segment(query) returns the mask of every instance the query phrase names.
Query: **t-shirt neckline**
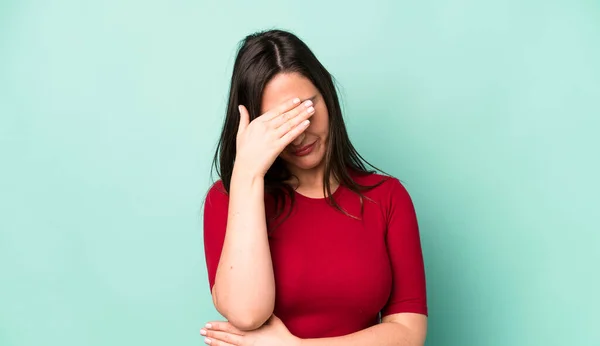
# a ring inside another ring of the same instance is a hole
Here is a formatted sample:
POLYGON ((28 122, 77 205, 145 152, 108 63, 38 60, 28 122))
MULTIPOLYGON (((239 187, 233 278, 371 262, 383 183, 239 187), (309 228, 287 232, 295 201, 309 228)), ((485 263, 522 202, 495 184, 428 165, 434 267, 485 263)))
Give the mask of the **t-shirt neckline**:
MULTIPOLYGON (((298 201, 299 200, 306 201, 312 203, 319 203, 328 202, 329 198, 330 197, 317 197, 319 198, 309 197, 304 195, 298 192, 294 189, 294 194, 298 201)), ((335 199, 336 198, 342 193, 343 188, 344 188, 342 184, 341 184, 332 192, 331 197, 332 195, 335 199)))

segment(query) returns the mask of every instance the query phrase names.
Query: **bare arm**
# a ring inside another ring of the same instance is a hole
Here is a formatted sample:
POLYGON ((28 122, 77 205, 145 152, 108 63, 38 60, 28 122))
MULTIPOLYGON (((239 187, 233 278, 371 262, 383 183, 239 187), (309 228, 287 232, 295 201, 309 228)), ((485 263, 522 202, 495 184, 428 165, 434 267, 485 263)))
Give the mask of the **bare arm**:
POLYGON ((301 339, 291 334, 287 328, 280 319, 274 316, 263 326, 257 330, 247 332, 239 330, 229 322, 215 321, 209 322, 201 331, 201 335, 206 337, 205 342, 215 346, 236 345, 276 345, 299 346, 352 346, 357 345, 400 346, 424 346, 427 330, 427 316, 419 313, 404 313, 391 314, 384 317, 381 323, 348 335, 327 338, 301 339))
POLYGON ((351 334, 339 337, 312 339, 304 339, 300 341, 299 346, 342 346, 367 345, 390 346, 423 346, 425 341, 427 329, 427 317, 421 314, 407 313, 399 313, 384 317, 382 323, 351 334))
POLYGON ((236 142, 237 152, 229 190, 229 202, 226 231, 221 254, 215 276, 215 283, 213 287, 213 301, 217 310, 240 330, 250 330, 257 329, 266 322, 273 313, 275 298, 275 284, 267 231, 264 201, 264 176, 276 158, 287 145, 310 125, 308 119, 315 110, 308 101, 299 106, 300 98, 293 98, 250 122, 250 117, 245 107, 240 105, 240 122, 236 142))
POLYGON ((275 296, 275 285, 266 227, 264 203, 264 181, 262 176, 254 176, 234 168, 230 189, 230 197, 226 235, 213 289, 213 299, 216 309, 234 325, 242 330, 251 330, 260 327, 269 317, 273 312, 275 296))
POLYGON ((424 345, 427 328, 427 319, 426 290, 425 273, 416 213, 411 198, 407 191, 397 179, 393 179, 388 182, 393 184, 390 190, 388 229, 386 239, 393 272, 394 283, 392 292, 387 305, 383 310, 384 316, 381 324, 341 337, 303 340, 301 345, 312 346, 326 345, 331 346, 341 345, 348 346, 356 345, 403 346, 420 346, 424 345), (399 312, 404 310, 413 312, 399 312))

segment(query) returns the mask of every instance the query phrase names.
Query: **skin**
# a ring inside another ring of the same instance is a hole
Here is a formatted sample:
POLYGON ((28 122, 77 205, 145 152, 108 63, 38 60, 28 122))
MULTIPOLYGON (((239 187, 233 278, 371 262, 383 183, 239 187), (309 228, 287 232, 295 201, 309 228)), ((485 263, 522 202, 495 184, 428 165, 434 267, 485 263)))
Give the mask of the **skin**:
POLYGON ((291 346, 356 346, 369 345, 392 346, 424 346, 427 328, 427 317, 421 314, 405 313, 386 315, 380 324, 365 329, 345 336, 315 339, 301 339, 292 335, 282 322, 277 316, 272 316, 265 325, 254 331, 245 332, 237 330, 227 322, 216 321, 210 322, 200 332, 205 338, 205 343, 214 346, 278 346, 282 345, 291 346))
MULTIPOLYGON (((324 158, 328 143, 329 123, 329 116, 327 108, 321 94, 311 81, 297 73, 282 73, 274 77, 265 87, 261 103, 263 112, 274 107, 282 101, 294 97, 298 97, 302 100, 312 100, 315 111, 310 120, 311 122, 308 128, 283 150, 280 156, 286 163, 291 173, 298 177, 299 181, 290 181, 291 185, 295 187, 297 192, 315 198, 324 197, 322 193, 324 169, 324 158), (297 149, 316 142, 315 147, 309 155, 299 157, 292 154, 297 149)), ((332 181, 332 188, 338 186, 336 182, 332 181)))
MULTIPOLYGON (((342 345, 346 346, 372 344, 384 346, 424 346, 427 327, 427 317, 421 314, 401 313, 385 316, 380 324, 343 337, 312 339, 300 339, 291 334, 279 318, 273 315, 274 301, 274 280, 264 217, 263 189, 264 175, 277 156, 281 157, 298 180, 289 182, 297 188, 298 193, 315 198, 323 197, 324 158, 328 143, 329 117, 327 109, 318 90, 309 80, 297 73, 278 74, 266 85, 262 100, 263 115, 248 124, 248 116, 242 107, 242 117, 238 134, 238 152, 231 185, 229 214, 226 237, 213 294, 213 300, 217 309, 228 321, 214 321, 207 323, 200 333, 205 337, 205 343, 214 346, 267 346, 284 345, 299 346, 342 345), (309 155, 302 156, 293 155, 297 149, 313 143, 315 147, 309 155), (289 104, 294 97, 307 101, 296 104, 289 104), (251 306, 244 311, 235 311, 236 306, 251 306), (310 118, 310 124, 297 125, 310 118), (242 291, 233 291, 242 286, 242 291), (308 112, 312 105, 314 112, 308 112), (218 283, 219 291, 215 292, 218 283)), ((337 183, 333 182, 332 187, 337 187, 337 183)))
POLYGON ((233 325, 240 330, 252 330, 258 328, 266 322, 273 313, 275 297, 275 285, 267 232, 264 205, 264 176, 274 161, 310 124, 308 120, 314 112, 311 102, 300 102, 298 96, 290 99, 281 99, 277 105, 251 122, 246 108, 240 104, 240 123, 236 140, 236 157, 231 180, 226 234, 212 292, 214 307, 233 325))

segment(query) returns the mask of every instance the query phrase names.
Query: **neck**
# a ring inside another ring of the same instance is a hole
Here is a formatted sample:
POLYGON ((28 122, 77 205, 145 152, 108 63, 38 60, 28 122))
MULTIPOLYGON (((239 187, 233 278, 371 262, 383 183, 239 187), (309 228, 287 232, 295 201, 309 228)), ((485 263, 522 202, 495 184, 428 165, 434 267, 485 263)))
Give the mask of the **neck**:
MULTIPOLYGON (((324 177, 325 173, 324 164, 320 164, 320 165, 309 170, 298 169, 297 167, 288 166, 288 168, 294 177, 288 182, 294 189, 306 192, 311 192, 315 193, 321 191, 322 193, 324 186, 324 177)), ((333 177, 330 177, 330 185, 332 192, 336 190, 339 184, 333 177)))

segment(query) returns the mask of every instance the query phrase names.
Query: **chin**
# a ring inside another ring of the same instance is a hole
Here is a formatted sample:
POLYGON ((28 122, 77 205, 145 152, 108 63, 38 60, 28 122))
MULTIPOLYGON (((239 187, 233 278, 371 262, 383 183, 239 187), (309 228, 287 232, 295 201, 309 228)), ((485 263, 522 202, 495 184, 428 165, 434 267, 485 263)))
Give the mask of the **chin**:
POLYGON ((324 157, 324 155, 320 153, 313 153, 303 157, 298 157, 291 154, 287 154, 282 158, 287 164, 295 167, 302 170, 311 170, 316 168, 322 164, 324 157))

